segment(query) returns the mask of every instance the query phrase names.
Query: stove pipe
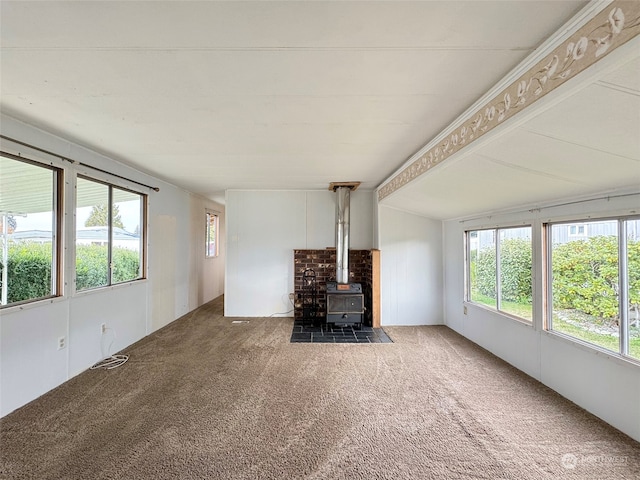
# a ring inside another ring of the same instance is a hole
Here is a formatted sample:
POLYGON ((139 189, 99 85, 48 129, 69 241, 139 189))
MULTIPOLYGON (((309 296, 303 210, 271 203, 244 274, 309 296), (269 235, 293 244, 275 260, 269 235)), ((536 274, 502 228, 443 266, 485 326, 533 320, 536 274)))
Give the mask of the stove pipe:
POLYGON ((350 195, 351 187, 345 186, 340 186, 335 188, 336 196, 336 280, 338 284, 349 284, 349 240, 350 218, 350 195))

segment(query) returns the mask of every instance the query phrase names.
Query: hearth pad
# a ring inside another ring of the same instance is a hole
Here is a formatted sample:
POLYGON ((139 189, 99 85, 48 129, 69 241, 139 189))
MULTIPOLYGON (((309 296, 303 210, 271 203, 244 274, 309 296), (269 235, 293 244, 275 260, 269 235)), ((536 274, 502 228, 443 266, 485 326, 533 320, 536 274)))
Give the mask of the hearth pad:
POLYGON ((300 320, 295 320, 290 341, 292 343, 394 343, 382 328, 375 328, 364 326, 358 329, 352 326, 345 326, 326 324, 313 325, 305 324, 300 320))

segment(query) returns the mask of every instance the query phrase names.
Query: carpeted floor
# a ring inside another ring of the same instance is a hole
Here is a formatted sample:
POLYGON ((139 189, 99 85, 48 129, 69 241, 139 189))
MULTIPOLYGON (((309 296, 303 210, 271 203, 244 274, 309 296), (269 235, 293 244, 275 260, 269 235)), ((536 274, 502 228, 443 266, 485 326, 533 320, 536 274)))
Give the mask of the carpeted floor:
POLYGON ((0 421, 0 479, 430 479, 640 479, 640 445, 447 328, 443 327, 404 327, 386 328, 395 344, 329 344, 289 343, 293 320, 285 318, 248 319, 249 323, 235 323, 223 317, 220 298, 128 348, 130 361, 116 370, 89 370, 0 421))

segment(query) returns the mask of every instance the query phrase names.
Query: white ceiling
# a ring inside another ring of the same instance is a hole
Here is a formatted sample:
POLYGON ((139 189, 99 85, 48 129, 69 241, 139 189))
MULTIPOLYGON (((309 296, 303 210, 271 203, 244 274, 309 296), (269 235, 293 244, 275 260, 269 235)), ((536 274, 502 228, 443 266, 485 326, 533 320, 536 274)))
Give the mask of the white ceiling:
MULTIPOLYGON (((57 2, 1 1, 1 111, 208 197, 229 188, 325 189, 331 181, 362 181, 364 188, 375 188, 585 5, 586 1, 300 2, 57 2)), ((512 161, 508 148, 518 148, 506 139, 503 153, 485 152, 465 170, 465 178, 498 182, 503 162, 512 161)), ((448 191, 442 181, 460 182, 456 170, 443 169, 424 194, 413 184, 403 197, 394 195, 391 202, 446 198, 448 191)), ((545 121, 518 133, 524 140, 540 145, 549 139, 545 121)), ((427 209, 411 204, 414 210, 440 218, 461 214, 461 208, 427 209)), ((542 161, 518 158, 524 168, 546 171, 542 161)), ((571 188, 579 180, 554 171, 561 178, 548 180, 571 188)))
POLYGON ((615 68, 605 74, 566 86, 570 91, 565 98, 546 108, 531 107, 529 118, 515 128, 507 126, 507 133, 497 135, 436 167, 383 201, 384 204, 441 219, 465 217, 479 213, 487 213, 525 205, 545 204, 563 199, 602 193, 640 191, 640 38, 636 38, 626 49, 629 53, 615 60, 615 68))

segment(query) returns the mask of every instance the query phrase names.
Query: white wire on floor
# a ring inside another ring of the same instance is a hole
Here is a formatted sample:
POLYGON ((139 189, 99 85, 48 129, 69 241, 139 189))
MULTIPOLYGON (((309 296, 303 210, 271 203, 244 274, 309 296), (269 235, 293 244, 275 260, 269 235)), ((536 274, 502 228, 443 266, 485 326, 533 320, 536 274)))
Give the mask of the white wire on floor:
POLYGON ((272 313, 270 316, 269 314, 269 318, 278 315, 286 315, 294 311, 293 309, 286 312, 280 312, 272 313))
POLYGON ((293 308, 292 309, 285 312, 276 312, 271 314, 268 318, 275 317, 273 316, 280 315, 286 315, 290 313, 294 312, 295 308, 295 304, 293 299, 290 297, 289 296, 289 301, 291 305, 293 308))
POLYGON ((106 369, 111 369, 116 368, 126 363, 128 359, 128 355, 119 354, 115 354, 108 357, 93 365, 90 369, 97 369, 101 368, 106 369))
POLYGON ((108 353, 110 350, 116 337, 115 331, 109 327, 104 331, 109 331, 113 332, 113 337, 107 349, 106 356, 103 347, 103 343, 101 340, 101 352, 104 358, 100 361, 93 365, 90 369, 113 369, 118 367, 122 365, 128 361, 129 357, 128 355, 121 354, 117 354, 109 355, 108 353))

